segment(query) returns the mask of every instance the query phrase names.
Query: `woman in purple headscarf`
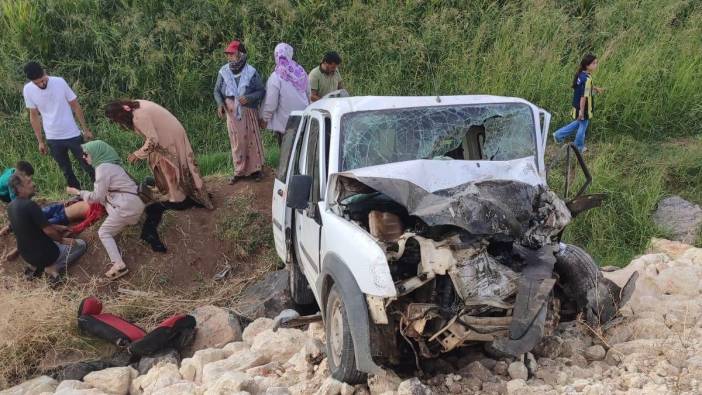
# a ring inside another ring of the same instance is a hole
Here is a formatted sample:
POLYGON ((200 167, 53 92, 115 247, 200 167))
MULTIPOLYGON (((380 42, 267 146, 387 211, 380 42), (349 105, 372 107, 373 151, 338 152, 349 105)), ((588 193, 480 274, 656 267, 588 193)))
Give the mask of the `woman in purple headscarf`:
POLYGON ((293 59, 293 48, 285 43, 279 43, 274 49, 275 69, 268 79, 265 98, 261 112, 261 127, 269 129, 276 133, 279 146, 283 135, 286 131, 286 125, 291 112, 304 109, 309 103, 309 87, 307 74, 303 67, 296 63, 293 59))

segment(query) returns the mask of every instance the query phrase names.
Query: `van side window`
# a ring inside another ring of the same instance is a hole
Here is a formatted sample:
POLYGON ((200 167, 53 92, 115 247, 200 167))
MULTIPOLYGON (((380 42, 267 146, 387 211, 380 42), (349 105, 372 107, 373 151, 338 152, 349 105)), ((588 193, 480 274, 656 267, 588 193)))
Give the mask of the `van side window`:
POLYGON ((276 178, 284 183, 285 183, 291 154, 292 154, 293 146, 299 125, 302 119, 302 116, 290 116, 288 120, 280 149, 280 155, 278 167, 276 173, 276 178))
MULTIPOLYGON (((300 170, 301 166, 301 159, 302 149, 305 143, 305 136, 307 133, 306 127, 307 126, 303 125, 296 145, 294 149, 294 156, 291 161, 292 171, 292 175, 297 175, 302 174, 300 170)), ((306 125, 309 121, 309 117, 306 115, 303 121, 306 125)))
POLYGON ((319 148, 319 138, 320 126, 318 120, 315 118, 311 118, 308 133, 308 142, 306 154, 306 174, 313 177, 312 189, 310 195, 310 202, 317 202, 320 200, 319 191, 320 187, 319 148))

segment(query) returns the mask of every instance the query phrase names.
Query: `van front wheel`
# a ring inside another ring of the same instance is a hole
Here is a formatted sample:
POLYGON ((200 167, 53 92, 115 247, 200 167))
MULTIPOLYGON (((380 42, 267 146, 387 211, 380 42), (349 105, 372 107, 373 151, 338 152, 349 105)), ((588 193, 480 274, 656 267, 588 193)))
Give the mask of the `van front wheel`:
POLYGON ((331 289, 326 301, 325 316, 325 326, 327 358, 332 377, 339 381, 354 384, 365 382, 367 374, 356 370, 355 352, 353 341, 343 300, 336 284, 334 284, 331 289))

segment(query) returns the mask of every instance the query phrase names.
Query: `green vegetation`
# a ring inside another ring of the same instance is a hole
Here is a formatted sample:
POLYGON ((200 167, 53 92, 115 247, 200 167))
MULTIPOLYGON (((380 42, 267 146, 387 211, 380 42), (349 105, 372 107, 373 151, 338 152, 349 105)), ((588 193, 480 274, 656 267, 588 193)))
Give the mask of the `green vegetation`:
POLYGON ((255 210, 253 206, 256 197, 249 192, 234 195, 228 200, 226 209, 218 221, 217 226, 217 235, 220 239, 228 242, 236 248, 236 253, 239 258, 246 258, 251 256, 258 252, 267 252, 273 248, 273 240, 270 228, 270 221, 265 215, 255 210))
MULTIPOLYGON (((458 1, 416 0, 371 2, 323 0, 216 0, 163 2, 150 0, 17 0, 0 2, 0 134, 0 165, 6 166, 23 157, 37 164, 38 184, 46 195, 59 196, 64 181, 51 159, 39 156, 22 104, 23 63, 35 59, 46 65, 51 74, 65 76, 78 94, 94 131, 125 155, 140 145, 137 137, 106 122, 100 109, 110 99, 122 97, 143 98, 159 102, 175 113, 187 128, 204 174, 232 172, 225 126, 215 115, 211 92, 217 70, 224 61, 221 50, 232 37, 242 37, 248 46, 251 63, 266 77, 272 69, 274 44, 285 40, 295 47, 297 60, 310 70, 328 49, 337 49, 345 60, 341 70, 352 94, 407 95, 482 93, 523 97, 553 112, 553 129, 566 121, 571 92, 568 85, 580 56, 591 50, 602 60, 594 81, 608 90, 597 101, 597 115, 590 130, 588 159, 595 179, 592 191, 609 191, 611 198, 603 209, 585 214, 566 235, 569 240, 584 244, 603 262, 620 265, 642 250, 650 236, 657 233, 648 216, 660 196, 677 191, 700 203, 700 128, 702 117, 702 54, 702 5, 694 0, 587 0, 458 1), (673 138, 687 143, 673 145, 673 138)), ((267 138, 267 162, 272 165, 278 159, 273 143, 267 138)), ((147 173, 142 165, 129 169, 139 176, 147 173)))
MULTIPOLYGON (((596 258, 601 265, 625 265, 631 260, 632 256, 643 252, 652 236, 665 237, 666 233, 654 226, 651 216, 659 200, 670 194, 678 194, 693 202, 702 202, 702 142, 699 138, 656 144, 638 141, 630 137, 624 137, 591 145, 585 157, 593 177, 593 183, 589 191, 608 193, 608 198, 602 207, 589 211, 579 217, 567 229, 563 237, 570 243, 581 245, 596 258)), ((561 190, 563 183, 562 168, 554 171, 549 178, 554 189, 561 190)), ((582 180, 580 176, 575 183, 577 187, 582 180)))

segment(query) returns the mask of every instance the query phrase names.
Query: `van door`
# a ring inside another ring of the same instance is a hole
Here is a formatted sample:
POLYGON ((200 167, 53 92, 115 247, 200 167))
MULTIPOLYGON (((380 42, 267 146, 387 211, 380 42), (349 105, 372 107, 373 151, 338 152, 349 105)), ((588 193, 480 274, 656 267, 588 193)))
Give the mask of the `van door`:
POLYGON ((289 164, 299 157, 299 150, 302 145, 302 138, 297 137, 304 135, 300 132, 304 129, 303 116, 303 112, 299 111, 293 111, 288 120, 280 149, 280 157, 275 179, 272 197, 272 213, 273 233, 276 251, 281 260, 287 263, 289 260, 288 242, 290 231, 291 210, 286 207, 287 184, 292 172, 289 164), (292 155, 297 152, 298 155, 292 155))
POLYGON ((306 128, 304 161, 301 161, 298 174, 310 175, 313 180, 310 193, 309 204, 305 210, 295 210, 295 218, 294 222, 296 241, 296 254, 308 279, 313 279, 318 276, 320 269, 320 253, 321 217, 321 201, 324 173, 321 164, 323 160, 322 149, 325 145, 324 124, 324 119, 321 114, 314 114, 309 118, 306 128))

